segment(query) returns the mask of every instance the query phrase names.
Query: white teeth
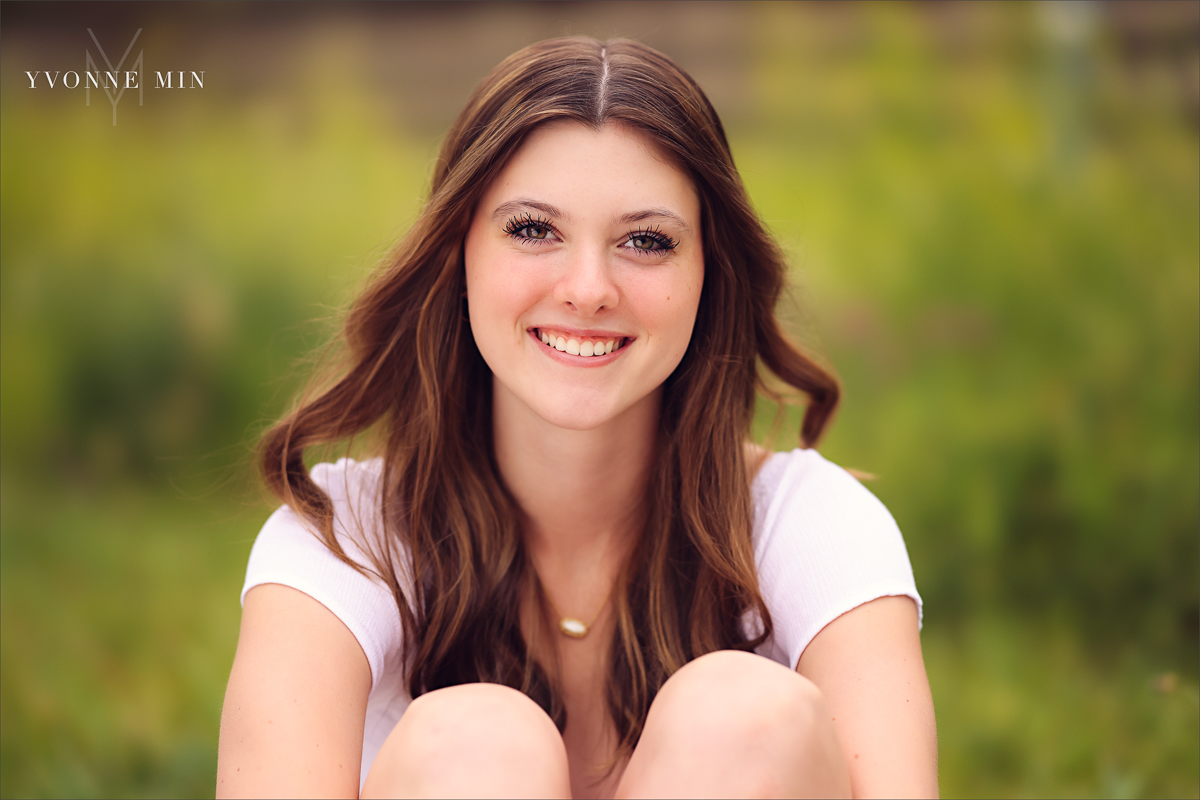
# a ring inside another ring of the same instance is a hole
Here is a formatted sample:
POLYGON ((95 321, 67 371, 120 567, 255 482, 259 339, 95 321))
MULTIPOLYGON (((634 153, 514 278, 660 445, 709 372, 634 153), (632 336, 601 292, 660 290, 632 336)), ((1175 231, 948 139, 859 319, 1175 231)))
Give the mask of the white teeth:
POLYGON ((611 353, 615 350, 620 349, 623 343, 622 339, 602 341, 588 340, 581 341, 577 339, 560 336, 538 329, 538 337, 543 344, 569 354, 584 357, 597 357, 611 353))

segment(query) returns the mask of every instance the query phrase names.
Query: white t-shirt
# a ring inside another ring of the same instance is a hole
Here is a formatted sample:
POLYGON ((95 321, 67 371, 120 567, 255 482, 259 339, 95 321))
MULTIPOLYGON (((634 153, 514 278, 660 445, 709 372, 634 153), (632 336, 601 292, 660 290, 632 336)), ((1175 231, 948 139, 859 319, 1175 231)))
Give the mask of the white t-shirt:
MULTIPOLYGON (((825 625, 857 606, 882 596, 907 595, 922 608, 902 536, 887 510, 858 480, 811 449, 771 454, 752 483, 755 552, 760 591, 773 618, 774 634, 756 652, 794 669, 807 645, 825 625)), ((268 519, 253 546, 241 598, 255 585, 275 582, 301 590, 329 608, 355 636, 369 661, 372 680, 365 721, 361 775, 363 781, 384 741, 411 701, 403 680, 403 645, 401 623, 391 592, 379 582, 361 574, 335 557, 300 516, 284 505, 268 519)), ((364 553, 380 531, 377 488, 381 462, 344 459, 312 468, 313 481, 330 495, 334 510, 334 531, 348 556, 357 563, 369 564, 364 553)), ((402 585, 409 578, 400 570, 402 585)))

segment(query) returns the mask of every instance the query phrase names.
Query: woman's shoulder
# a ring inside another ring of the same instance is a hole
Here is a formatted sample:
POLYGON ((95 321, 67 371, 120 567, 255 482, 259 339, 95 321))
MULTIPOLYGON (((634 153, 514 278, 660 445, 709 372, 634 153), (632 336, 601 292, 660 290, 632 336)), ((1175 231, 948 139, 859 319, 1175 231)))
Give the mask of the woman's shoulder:
POLYGON ((768 548, 781 543, 810 550, 877 551, 880 545, 887 544, 888 551, 907 559, 902 538, 894 519, 882 502, 850 472, 825 458, 814 449, 796 449, 791 451, 772 453, 765 458, 752 483, 756 548, 760 555, 768 548))
POLYGON ((310 470, 310 475, 314 483, 329 495, 334 504, 335 515, 339 510, 349 510, 348 506, 357 510, 365 504, 378 504, 379 481, 383 470, 383 458, 374 458, 360 461, 349 457, 339 459, 335 462, 315 464, 310 470))
MULTIPOLYGON (((312 482, 329 497, 332 511, 332 531, 337 543, 354 564, 369 569, 385 533, 381 513, 381 489, 382 459, 359 460, 344 457, 335 462, 315 464, 310 470, 312 482)), ((256 541, 255 550, 264 549, 281 555, 294 554, 309 557, 314 551, 336 558, 311 520, 288 505, 283 505, 267 520, 256 541)))
POLYGON ((778 514, 784 510, 812 512, 825 510, 845 515, 865 514, 894 526, 891 515, 873 493, 863 485, 855 474, 826 459, 816 449, 800 448, 783 452, 771 452, 759 447, 759 467, 755 473, 752 488, 756 517, 756 527, 767 527, 777 520, 778 514))
MULTIPOLYGON (((329 497, 332 513, 333 533, 339 545, 356 561, 366 565, 370 560, 365 554, 375 551, 382 535, 380 480, 382 472, 382 459, 358 460, 343 457, 335 462, 315 464, 310 470, 310 476, 314 484, 329 497)), ((320 541, 320 534, 309 519, 287 505, 282 505, 267 521, 260 536, 291 538, 320 541)))
MULTIPOLYGON (((309 471, 314 483, 330 496, 333 512, 333 534, 347 559, 336 556, 312 522, 285 504, 275 511, 265 523, 252 546, 241 597, 257 585, 275 583, 296 588, 327 606, 354 633, 371 663, 373 682, 377 682, 398 648, 401 634, 393 594, 377 568, 388 552, 397 557, 396 549, 381 546, 385 532, 380 513, 381 460, 358 461, 346 458, 333 463, 318 464, 309 471)), ((397 560, 394 571, 403 584, 407 584, 402 558, 397 560)))
POLYGON ((810 639, 828 622, 858 605, 881 596, 908 595, 921 606, 903 537, 887 508, 854 475, 808 448, 770 454, 759 469, 753 483, 755 556, 761 590, 775 620, 779 661, 794 663, 810 639))

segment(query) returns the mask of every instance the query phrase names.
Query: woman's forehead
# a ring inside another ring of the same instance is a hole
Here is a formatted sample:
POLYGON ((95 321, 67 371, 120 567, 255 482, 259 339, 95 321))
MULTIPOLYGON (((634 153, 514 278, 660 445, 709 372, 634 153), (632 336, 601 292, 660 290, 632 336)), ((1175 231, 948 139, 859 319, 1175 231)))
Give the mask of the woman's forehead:
POLYGON ((648 135, 626 124, 611 121, 598 129, 572 120, 557 120, 538 127, 529 134, 485 193, 486 214, 492 215, 500 205, 509 205, 523 200, 536 209, 540 203, 554 208, 556 218, 567 219, 574 215, 608 211, 620 216, 635 215, 649 209, 667 210, 678 216, 685 225, 693 226, 698 223, 699 203, 691 178, 674 164, 648 135))

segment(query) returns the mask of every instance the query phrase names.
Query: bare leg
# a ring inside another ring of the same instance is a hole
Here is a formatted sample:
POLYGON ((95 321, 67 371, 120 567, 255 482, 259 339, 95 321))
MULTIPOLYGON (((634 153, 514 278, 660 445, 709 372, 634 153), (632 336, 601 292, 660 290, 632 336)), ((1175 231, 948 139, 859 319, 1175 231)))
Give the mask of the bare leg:
POLYGON ((418 797, 462 798, 515 797, 545 798, 570 796, 568 762, 562 739, 552 720, 531 700, 517 690, 493 684, 473 683, 442 689, 420 696, 409 707, 380 750, 364 784, 361 797, 413 798, 418 797))
POLYGON ((644 730, 617 789, 617 797, 746 797, 850 797, 849 772, 822 694, 810 681, 781 665, 750 653, 724 651, 700 657, 682 668, 666 682, 651 707, 644 730))

